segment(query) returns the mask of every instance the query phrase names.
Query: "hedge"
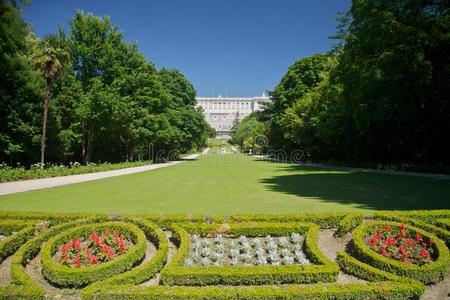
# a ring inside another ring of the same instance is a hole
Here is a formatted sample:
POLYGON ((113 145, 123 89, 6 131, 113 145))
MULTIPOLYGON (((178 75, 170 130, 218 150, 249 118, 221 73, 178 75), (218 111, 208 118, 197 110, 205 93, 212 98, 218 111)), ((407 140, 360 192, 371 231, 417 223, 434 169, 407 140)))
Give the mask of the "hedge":
POLYGON ((450 218, 445 218, 441 219, 438 219, 436 223, 437 223, 437 225, 443 228, 448 231, 449 229, 450 231, 450 218))
POLYGON ((0 211, 0 219, 6 219, 27 220, 25 221, 34 220, 39 220, 48 221, 50 226, 73 221, 78 219, 95 218, 101 218, 106 219, 108 215, 104 214, 82 213, 59 213, 37 212, 5 211, 0 211))
POLYGON ((238 214, 230 216, 207 216, 192 214, 171 214, 167 215, 163 214, 144 214, 139 216, 149 220, 164 228, 168 228, 171 224, 180 223, 203 223, 212 224, 235 223, 262 222, 312 222, 319 225, 323 228, 328 228, 337 227, 340 221, 345 217, 347 213, 341 212, 327 212, 323 213, 308 213, 300 214, 302 213, 288 214, 238 214))
POLYGON ((11 220, 0 221, 0 234, 7 236, 4 240, 0 242, 0 263, 6 258, 11 255, 22 245, 34 235, 35 230, 34 226, 34 222, 29 221, 11 220))
POLYGON ((190 251, 190 237, 188 232, 207 234, 206 227, 216 231, 218 225, 212 225, 176 224, 172 225, 174 239, 179 247, 177 252, 170 263, 162 270, 160 280, 165 285, 195 285, 199 286, 223 284, 228 285, 252 285, 298 283, 331 282, 335 281, 339 271, 337 265, 326 258, 319 250, 317 244, 317 235, 320 228, 316 225, 308 223, 252 223, 229 224, 229 228, 225 233, 235 235, 258 236, 270 234, 276 236, 288 235, 294 232, 306 233, 305 243, 304 245, 306 254, 315 265, 260 266, 203 266, 185 267, 184 262, 190 251))
POLYGON ((450 256, 449 251, 444 242, 433 235, 421 229, 407 225, 407 229, 414 231, 429 239, 431 238, 435 240, 434 249, 437 254, 437 257, 435 261, 427 265, 420 266, 395 260, 381 255, 369 247, 364 240, 364 239, 370 230, 375 227, 382 227, 388 225, 397 227, 401 225, 400 223, 384 221, 372 221, 363 224, 354 231, 352 242, 352 249, 357 258, 375 267, 401 276, 405 276, 422 282, 426 284, 433 283, 441 280, 448 272, 450 268, 450 256))
POLYGON ((335 236, 338 237, 342 237, 357 227, 363 222, 364 218, 364 214, 355 212, 350 212, 352 213, 349 213, 339 222, 337 231, 335 232, 335 236))
MULTIPOLYGON (((387 220, 394 221, 402 223, 409 224, 422 229, 428 232, 432 233, 444 241, 449 248, 450 246, 450 232, 440 227, 433 225, 426 220, 422 221, 417 219, 405 216, 400 215, 400 216, 388 214, 378 214, 380 215, 375 215, 375 219, 380 220, 387 220)), ((441 219, 436 219, 431 223, 435 224, 441 219)))
POLYGON ((410 219, 415 219, 430 224, 436 224, 437 219, 446 218, 450 218, 450 210, 415 210, 411 211, 380 211, 375 214, 375 218, 380 219, 387 219, 395 217, 398 217, 410 219))
POLYGON ((57 234, 69 228, 83 224, 100 221, 103 218, 96 218, 82 219, 52 227, 47 231, 34 238, 29 240, 16 251, 12 257, 11 264, 11 280, 14 285, 4 286, 0 286, 0 299, 44 299, 45 295, 45 290, 35 283, 26 271, 25 267, 30 260, 34 259, 39 252, 44 241, 57 234))
POLYGON ((397 300, 412 299, 417 299, 423 293, 423 286, 417 284, 402 282, 371 282, 362 284, 334 284, 284 285, 276 286, 272 285, 266 286, 212 286, 200 287, 178 286, 104 286, 98 290, 98 294, 92 299, 101 300, 173 300, 196 299, 210 300, 225 299, 238 299, 245 300, 256 299, 260 300, 277 299, 333 300, 381 299, 397 300))
POLYGON ((50 282, 55 285, 63 287, 83 287, 94 282, 101 280, 106 279, 130 269, 145 257, 146 249, 146 239, 145 235, 136 225, 120 222, 107 222, 109 223, 92 224, 74 228, 53 237, 46 242, 42 248, 41 255, 42 272, 44 277, 50 282), (134 243, 134 247, 130 249, 125 253, 110 261, 93 266, 76 269, 65 266, 54 260, 53 257, 60 245, 69 241, 74 238, 82 236, 87 236, 94 231, 102 231, 105 230, 116 230, 134 243))
POLYGON ((146 235, 147 239, 151 241, 157 248, 157 253, 151 260, 127 272, 114 276, 111 278, 91 285, 82 290, 82 299, 97 299, 97 294, 106 289, 107 290, 112 287, 118 285, 123 286, 136 285, 141 283, 154 277, 157 273, 161 271, 167 261, 169 248, 168 240, 164 232, 157 226, 147 220, 140 218, 135 218, 131 217, 124 220, 133 223, 140 227, 146 235))

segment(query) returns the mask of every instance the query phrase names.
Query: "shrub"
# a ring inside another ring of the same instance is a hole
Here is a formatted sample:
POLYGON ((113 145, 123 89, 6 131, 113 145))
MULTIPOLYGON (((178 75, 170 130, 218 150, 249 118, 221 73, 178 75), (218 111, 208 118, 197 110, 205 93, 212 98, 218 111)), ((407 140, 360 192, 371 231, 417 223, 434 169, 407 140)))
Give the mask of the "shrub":
POLYGON ((130 299, 137 300, 141 299, 152 300, 167 300, 202 299, 206 300, 227 299, 298 299, 321 300, 346 300, 369 299, 386 299, 393 300, 418 299, 423 292, 423 285, 406 282, 372 282, 361 284, 323 284, 275 286, 274 285, 264 286, 211 286, 201 287, 179 286, 104 286, 99 289, 95 297, 81 297, 85 299, 108 300, 130 299))
POLYGON ((444 242, 433 235, 422 230, 408 225, 407 228, 420 234, 426 238, 435 240, 434 249, 436 252, 436 260, 429 264, 421 266, 416 265, 399 261, 380 255, 369 247, 364 240, 367 234, 377 226, 381 227, 386 226, 395 226, 399 227, 403 224, 393 222, 381 221, 372 221, 361 225, 354 233, 352 243, 354 254, 361 260, 377 268, 402 276, 413 278, 427 284, 436 282, 442 279, 448 272, 450 265, 450 260, 449 251, 444 242))
POLYGON ((22 245, 29 239, 33 237, 35 229, 34 226, 34 222, 27 221, 13 220, 6 220, 0 222, 0 234, 7 236, 6 239, 0 242, 0 263, 7 257, 11 255, 22 245), (12 233, 15 232, 15 234, 12 233))
POLYGON ((352 213, 349 213, 339 222, 337 232, 336 230, 335 236, 338 237, 342 237, 346 234, 351 231, 362 223, 364 219, 364 214, 355 212, 350 212, 352 213))
POLYGON ((94 225, 86 225, 69 230, 53 237, 44 244, 41 251, 42 272, 45 278, 55 285, 67 287, 83 287, 93 282, 109 278, 130 269, 144 258, 146 250, 146 240, 145 235, 136 225, 119 222, 110 222, 94 225), (79 269, 72 269, 53 260, 53 256, 60 245, 74 238, 81 236, 85 236, 93 231, 102 231, 107 229, 112 230, 116 230, 130 240, 135 243, 134 247, 115 259, 101 264, 79 269))
POLYGON ((449 229, 450 231, 450 218, 445 218, 441 219, 438 219, 436 223, 437 223, 437 225, 443 228, 448 231, 449 229))

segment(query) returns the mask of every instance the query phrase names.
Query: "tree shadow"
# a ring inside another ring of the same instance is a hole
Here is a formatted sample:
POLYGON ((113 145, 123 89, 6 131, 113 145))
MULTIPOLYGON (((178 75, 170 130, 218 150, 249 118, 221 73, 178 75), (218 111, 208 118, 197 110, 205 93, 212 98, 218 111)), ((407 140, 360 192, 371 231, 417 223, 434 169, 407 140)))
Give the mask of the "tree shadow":
POLYGON ((289 174, 270 177, 260 180, 269 190, 309 198, 314 198, 321 202, 331 202, 339 204, 350 205, 365 209, 380 210, 445 209, 450 208, 450 180, 420 177, 380 174, 376 174, 361 172, 342 171, 293 165, 280 167, 279 171, 289 174))

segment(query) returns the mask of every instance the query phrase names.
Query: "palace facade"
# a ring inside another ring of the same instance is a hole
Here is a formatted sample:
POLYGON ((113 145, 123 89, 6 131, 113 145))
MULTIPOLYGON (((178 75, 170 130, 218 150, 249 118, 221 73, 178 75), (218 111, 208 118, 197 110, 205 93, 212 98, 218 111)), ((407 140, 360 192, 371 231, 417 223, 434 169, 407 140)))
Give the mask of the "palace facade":
POLYGON ((254 111, 262 110, 264 104, 270 102, 270 98, 264 95, 257 97, 196 97, 197 102, 197 106, 202 108, 203 110, 206 121, 217 131, 217 137, 222 138, 228 138, 231 134, 233 125, 254 111))

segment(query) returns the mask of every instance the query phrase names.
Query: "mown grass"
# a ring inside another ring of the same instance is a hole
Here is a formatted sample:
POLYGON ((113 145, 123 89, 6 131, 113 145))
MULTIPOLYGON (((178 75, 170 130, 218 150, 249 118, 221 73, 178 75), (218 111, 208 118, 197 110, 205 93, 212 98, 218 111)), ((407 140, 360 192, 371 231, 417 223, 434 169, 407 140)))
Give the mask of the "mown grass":
POLYGON ((238 213, 283 213, 357 210, 367 212, 378 210, 395 209, 401 210, 450 208, 450 180, 440 179, 318 169, 283 163, 272 163, 258 160, 244 155, 232 154, 221 155, 209 154, 200 157, 197 161, 186 162, 167 168, 37 191, 9 195, 0 197, 0 210, 123 213, 195 213, 228 215, 238 213))

